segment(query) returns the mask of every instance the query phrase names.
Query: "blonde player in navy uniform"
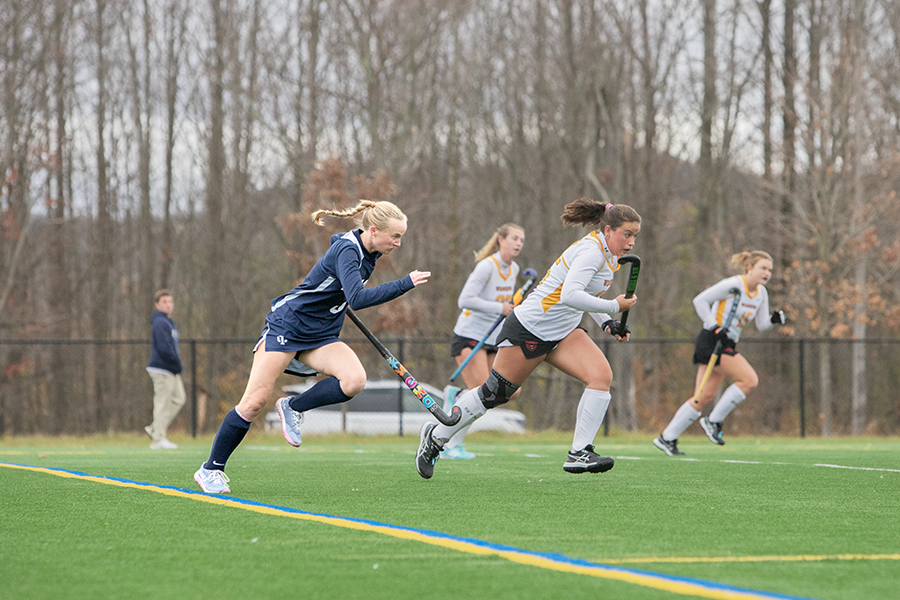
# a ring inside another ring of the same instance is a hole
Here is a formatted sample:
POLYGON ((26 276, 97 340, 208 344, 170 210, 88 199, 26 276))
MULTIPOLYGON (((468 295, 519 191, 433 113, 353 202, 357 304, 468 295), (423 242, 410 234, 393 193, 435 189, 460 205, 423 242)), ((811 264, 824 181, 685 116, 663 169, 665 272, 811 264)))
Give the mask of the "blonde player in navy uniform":
POLYGON ((666 428, 652 443, 669 456, 684 455, 677 445, 678 438, 691 424, 700 419, 702 428, 712 443, 723 446, 722 425, 725 419, 734 409, 758 384, 758 375, 746 359, 736 351, 736 345, 745 326, 753 320, 760 331, 785 322, 784 313, 780 309, 769 314, 768 294, 765 285, 771 277, 773 266, 772 256, 762 251, 745 251, 731 256, 731 265, 744 274, 729 277, 704 290, 693 299, 693 305, 704 326, 696 341, 693 361, 697 366, 695 389, 700 385, 718 340, 722 341, 722 349, 710 376, 699 395, 691 398, 679 408, 666 428), (725 376, 734 381, 723 393, 708 417, 700 418, 704 407, 713 399, 725 376), (739 303, 735 316, 727 330, 722 327, 734 301, 739 303))
POLYGON ((565 225, 601 226, 571 245, 548 270, 540 284, 506 318, 498 339, 498 352, 489 375, 483 385, 460 394, 457 404, 461 409, 462 418, 454 428, 428 422, 422 426, 416 460, 417 472, 424 478, 431 478, 442 446, 458 431, 473 422, 487 411, 508 401, 538 365, 545 361, 565 373, 582 381, 586 387, 578 404, 575 430, 571 449, 562 467, 569 473, 606 472, 614 466, 613 458, 596 455, 592 444, 609 406, 612 372, 605 355, 579 324, 586 312, 606 331, 621 341, 629 340, 629 332, 609 315, 632 308, 637 300, 636 295, 626 299, 624 294, 612 299, 600 298, 611 286, 619 257, 629 253, 641 228, 640 215, 630 206, 598 203, 586 197, 566 205, 561 219, 565 225))
MULTIPOLYGON (((451 354, 459 365, 469 359, 461 374, 467 387, 475 387, 485 381, 488 376, 496 354, 496 340, 500 332, 500 328, 495 329, 471 360, 469 355, 501 315, 506 316, 513 310, 513 298, 520 266, 512 260, 521 252, 525 238, 524 228, 511 223, 506 223, 497 229, 485 245, 475 253, 476 265, 458 296, 458 305, 462 310, 455 325, 451 342, 451 354)), ((441 457, 453 459, 470 459, 476 456, 465 449, 464 439, 469 427, 464 427, 445 444, 441 457)), ((445 413, 453 405, 459 388, 451 385, 445 388, 445 413)))
POLYGON ((407 218, 394 204, 384 201, 364 201, 346 211, 319 210, 312 214, 315 223, 322 225, 324 216, 355 217, 361 228, 332 236, 330 248, 313 267, 302 283, 286 294, 273 300, 261 338, 257 343, 247 386, 239 404, 227 413, 215 437, 209 458, 194 475, 195 480, 206 493, 227 493, 229 478, 224 474, 225 463, 243 439, 253 420, 262 411, 273 392, 276 380, 295 357, 313 372, 329 376, 299 395, 279 399, 276 403, 285 439, 293 446, 301 445, 300 423, 303 412, 316 407, 348 401, 365 388, 366 373, 359 359, 350 347, 339 339, 347 306, 357 310, 387 302, 426 282, 430 272, 413 271, 401 279, 370 288, 364 287, 375 267, 376 259, 397 249, 407 228, 407 218))

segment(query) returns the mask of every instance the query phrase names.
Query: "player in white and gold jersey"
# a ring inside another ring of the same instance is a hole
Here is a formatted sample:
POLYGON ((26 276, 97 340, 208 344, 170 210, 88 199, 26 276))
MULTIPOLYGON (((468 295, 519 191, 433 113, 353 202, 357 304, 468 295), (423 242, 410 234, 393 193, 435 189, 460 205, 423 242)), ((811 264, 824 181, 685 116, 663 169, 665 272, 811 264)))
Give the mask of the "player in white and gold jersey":
MULTIPOLYGON (((467 387, 474 387, 481 384, 488 376, 497 351, 496 341, 501 329, 495 329, 472 358, 468 356, 494 325, 499 317, 508 315, 513 310, 513 298, 520 266, 513 260, 520 253, 525 241, 525 232, 521 226, 511 223, 506 223, 497 229, 481 249, 474 253, 476 263, 458 297, 458 305, 462 309, 454 328, 451 343, 451 354, 459 365, 469 359, 461 374, 467 387)), ((455 459, 473 459, 475 455, 465 449, 464 438, 469 428, 463 428, 445 444, 441 457, 455 459)), ((460 388, 450 385, 444 389, 445 399, 445 411, 449 411, 460 388)))
POLYGON ((567 374, 581 380, 586 386, 579 403, 572 446, 563 468, 570 473, 605 472, 613 467, 613 458, 596 455, 592 443, 609 406, 612 372, 606 357, 597 345, 579 325, 586 311, 608 332, 622 342, 629 338, 628 330, 612 319, 610 314, 630 309, 638 298, 621 295, 610 300, 599 297, 609 289, 619 258, 630 252, 641 227, 640 215, 628 205, 601 204, 585 197, 566 205, 561 219, 565 225, 600 226, 596 230, 571 245, 548 271, 536 290, 508 315, 498 338, 498 352, 492 369, 484 384, 461 394, 457 402, 462 411, 462 419, 454 428, 432 423, 423 425, 416 460, 417 472, 426 479, 431 477, 442 446, 460 429, 472 423, 489 409, 507 402, 539 364, 545 361, 567 374))
POLYGON ((746 359, 736 351, 736 344, 744 327, 753 320, 760 331, 785 322, 784 311, 778 310, 769 314, 768 294, 765 285, 771 277, 773 266, 772 257, 764 251, 739 252, 731 257, 732 266, 743 271, 743 274, 725 278, 697 295, 693 301, 694 308, 704 325, 696 341, 693 361, 697 366, 696 387, 699 387, 718 341, 722 341, 720 354, 709 378, 699 395, 696 394, 679 408, 666 428, 652 443, 669 456, 685 454, 677 446, 678 436, 699 418, 704 431, 713 443, 723 446, 722 425, 725 418, 758 384, 758 375, 746 359), (713 399, 718 388, 726 375, 734 382, 725 390, 708 417, 700 418, 704 407, 713 399), (734 318, 727 329, 723 327, 735 301, 738 303, 734 318))
POLYGON ((542 340, 561 340, 579 325, 586 311, 601 326, 611 319, 610 314, 621 311, 617 300, 600 298, 612 284, 614 272, 618 269, 618 257, 609 248, 606 239, 596 231, 592 231, 566 249, 549 269, 540 283, 515 311, 516 318, 530 332, 542 340))

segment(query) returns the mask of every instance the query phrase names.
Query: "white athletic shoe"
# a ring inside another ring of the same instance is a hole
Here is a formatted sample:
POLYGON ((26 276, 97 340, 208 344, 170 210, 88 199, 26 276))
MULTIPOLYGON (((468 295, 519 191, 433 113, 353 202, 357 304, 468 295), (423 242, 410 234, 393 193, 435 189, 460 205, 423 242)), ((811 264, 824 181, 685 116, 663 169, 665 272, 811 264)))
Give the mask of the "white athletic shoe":
POLYGON ((153 437, 152 432, 152 427, 153 426, 149 425, 143 428, 145 432, 151 439, 151 441, 153 437))
POLYGON ((708 418, 704 417, 700 419, 701 427, 708 437, 711 442, 718 445, 724 445, 725 443, 722 437, 722 423, 712 422, 708 418))
POLYGON ((460 444, 449 448, 445 447, 440 454, 441 458, 454 459, 474 459, 476 455, 473 453, 466 450, 464 445, 460 444))
POLYGON ((202 465, 194 475, 194 479, 204 492, 213 494, 230 493, 230 489, 227 484, 230 480, 224 471, 207 469, 202 465))
POLYGON ((661 434, 653 440, 653 444, 658 448, 670 456, 678 456, 686 454, 677 448, 677 439, 673 440, 665 440, 661 434))
POLYGON ((578 451, 569 451, 563 467, 566 472, 573 473, 603 473, 613 468, 614 464, 614 458, 601 456, 594 452, 594 445, 587 445, 585 448, 578 451))
POLYGON ((420 442, 416 456, 416 468, 421 477, 428 479, 432 478, 435 462, 439 459, 442 446, 438 441, 433 438, 431 434, 437 423, 433 423, 425 422, 420 431, 420 442))
POLYGON ((176 444, 170 441, 165 437, 150 444, 150 449, 155 450, 174 450, 178 448, 176 444))
POLYGON ((302 443, 300 426, 303 421, 303 413, 295 411, 290 407, 289 403, 290 397, 283 397, 276 402, 276 409, 281 421, 283 436, 289 444, 295 447, 299 447, 302 443))

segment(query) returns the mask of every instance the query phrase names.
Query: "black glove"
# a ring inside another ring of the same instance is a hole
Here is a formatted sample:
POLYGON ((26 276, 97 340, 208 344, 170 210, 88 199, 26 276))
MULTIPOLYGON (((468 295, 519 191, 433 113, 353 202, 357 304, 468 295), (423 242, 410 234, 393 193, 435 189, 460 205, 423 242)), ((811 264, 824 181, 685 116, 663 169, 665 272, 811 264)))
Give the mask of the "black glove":
POLYGON ((787 321, 783 310, 777 310, 772 313, 771 318, 771 324, 783 324, 787 321))
POLYGON ((722 327, 716 327, 712 331, 716 340, 724 344, 728 342, 729 338, 727 334, 727 330, 722 327))
POLYGON ((627 335, 631 333, 627 325, 623 328, 620 322, 612 319, 606 321, 601 325, 601 329, 605 330, 609 333, 614 336, 626 337, 627 335))

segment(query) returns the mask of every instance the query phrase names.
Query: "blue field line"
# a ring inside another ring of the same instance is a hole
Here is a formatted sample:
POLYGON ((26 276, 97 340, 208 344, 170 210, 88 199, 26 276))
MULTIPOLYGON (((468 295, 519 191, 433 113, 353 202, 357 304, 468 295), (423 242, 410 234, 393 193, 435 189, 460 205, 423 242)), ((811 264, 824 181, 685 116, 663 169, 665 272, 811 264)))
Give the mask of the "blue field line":
POLYGON ((368 526, 375 530, 382 529, 413 534, 427 538, 442 540, 484 549, 490 554, 510 554, 544 560, 559 565, 568 565, 613 574, 624 574, 665 583, 682 584, 764 600, 817 600, 810 597, 790 595, 738 587, 711 581, 609 565, 571 557, 560 553, 549 553, 525 550, 511 546, 489 542, 475 538, 468 538, 431 530, 407 527, 365 519, 331 515, 264 503, 225 495, 209 494, 186 488, 156 484, 51 467, 0 462, 0 467, 5 467, 93 480, 108 481, 115 484, 145 489, 151 491, 168 490, 180 496, 189 496, 205 500, 214 499, 217 503, 229 506, 246 506, 316 518, 336 523, 340 522, 353 523, 368 526))

